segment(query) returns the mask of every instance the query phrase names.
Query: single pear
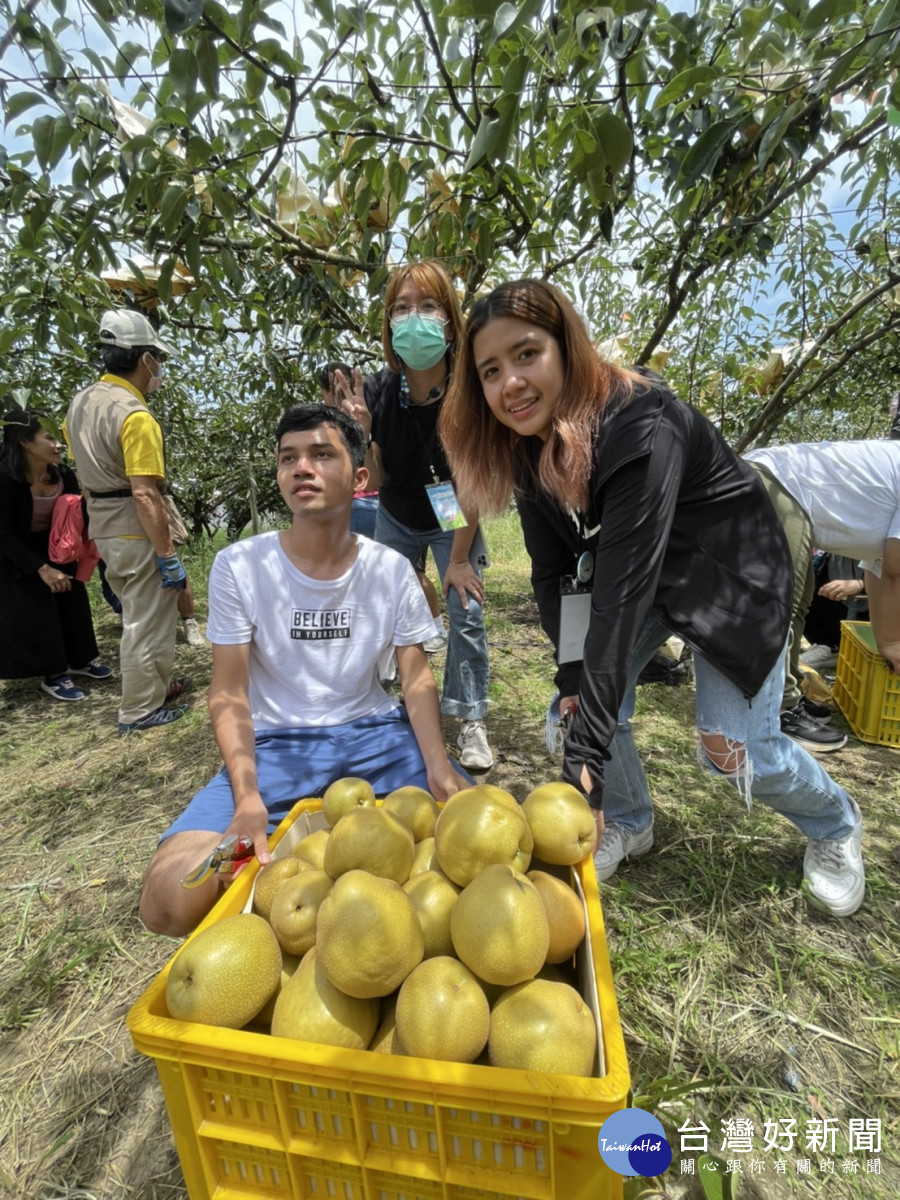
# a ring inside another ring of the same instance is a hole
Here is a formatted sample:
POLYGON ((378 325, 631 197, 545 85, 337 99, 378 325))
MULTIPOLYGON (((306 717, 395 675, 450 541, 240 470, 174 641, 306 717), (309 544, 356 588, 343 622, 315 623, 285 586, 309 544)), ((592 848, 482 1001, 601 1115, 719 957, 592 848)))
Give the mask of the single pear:
POLYGON ((359 870, 352 870, 338 877, 331 892, 320 905, 317 927, 318 962, 332 984, 348 995, 364 998, 385 996, 399 987, 409 973, 422 959, 424 952, 424 936, 412 901, 394 881, 359 870))
POLYGON ((596 1023, 590 1009, 576 990, 566 984, 536 979, 512 988, 503 993, 492 1009, 488 1047, 490 1065, 555 1074, 590 1076, 593 1070, 597 1041, 596 1023))
POLYGON ((350 997, 331 984, 317 962, 317 951, 314 946, 304 957, 296 971, 283 987, 275 1005, 271 1028, 273 1036, 290 1038, 356 1050, 366 1050, 378 1025, 379 1007, 377 1000, 350 997))
POLYGON ((189 939, 176 954, 169 969, 166 984, 166 1003, 170 1015, 177 1020, 240 1029, 256 1015, 274 992, 280 980, 282 954, 274 931, 261 916, 251 913, 239 913, 224 918, 208 926, 189 939))

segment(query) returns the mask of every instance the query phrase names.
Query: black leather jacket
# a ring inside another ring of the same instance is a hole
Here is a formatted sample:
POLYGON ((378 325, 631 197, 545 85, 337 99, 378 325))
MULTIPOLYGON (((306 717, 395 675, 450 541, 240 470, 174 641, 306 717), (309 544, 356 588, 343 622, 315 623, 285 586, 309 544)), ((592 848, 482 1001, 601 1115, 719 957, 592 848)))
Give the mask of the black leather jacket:
MULTIPOLYGON (((562 695, 579 694, 579 710, 567 736, 564 774, 575 780, 586 763, 594 778, 602 778, 635 640, 647 616, 652 614, 728 677, 750 698, 757 693, 785 644, 791 617, 792 565, 784 531, 752 467, 740 460, 702 413, 678 400, 658 378, 648 375, 630 399, 613 398, 608 404, 596 440, 590 486, 590 512, 576 516, 565 511, 532 480, 522 480, 517 497, 526 546, 532 561, 532 582, 545 632, 558 649, 560 579, 573 573, 577 556, 588 547, 595 555, 590 621, 582 662, 559 666, 555 681, 562 695)), ((529 450, 534 463, 542 445, 535 439, 529 450)), ((597 804, 603 789, 598 787, 590 799, 597 804)))

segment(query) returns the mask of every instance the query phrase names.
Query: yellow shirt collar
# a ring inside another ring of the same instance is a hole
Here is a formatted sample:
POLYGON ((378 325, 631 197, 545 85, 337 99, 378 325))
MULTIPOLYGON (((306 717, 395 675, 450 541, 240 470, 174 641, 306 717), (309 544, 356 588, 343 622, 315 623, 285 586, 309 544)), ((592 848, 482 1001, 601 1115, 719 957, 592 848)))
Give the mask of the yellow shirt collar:
POLYGON ((139 401, 146 406, 146 402, 142 393, 131 383, 127 380, 112 373, 107 373, 101 376, 101 381, 117 385, 123 387, 132 392, 139 401))

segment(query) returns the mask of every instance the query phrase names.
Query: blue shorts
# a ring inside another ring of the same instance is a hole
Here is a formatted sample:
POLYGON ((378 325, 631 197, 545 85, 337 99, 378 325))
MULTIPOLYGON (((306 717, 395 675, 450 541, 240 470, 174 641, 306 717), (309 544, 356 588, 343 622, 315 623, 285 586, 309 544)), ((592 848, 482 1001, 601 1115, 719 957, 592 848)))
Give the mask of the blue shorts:
MULTIPOLYGON (((258 788, 269 813, 269 834, 273 831, 300 798, 321 796, 332 781, 349 776, 360 776, 369 782, 379 798, 402 786, 413 785, 428 789, 426 769, 405 709, 400 707, 389 713, 368 717, 339 726, 306 728, 276 728, 256 733, 255 741, 258 788)), ((224 832, 234 816, 234 799, 228 771, 224 768, 199 792, 159 840, 186 831, 224 832)))

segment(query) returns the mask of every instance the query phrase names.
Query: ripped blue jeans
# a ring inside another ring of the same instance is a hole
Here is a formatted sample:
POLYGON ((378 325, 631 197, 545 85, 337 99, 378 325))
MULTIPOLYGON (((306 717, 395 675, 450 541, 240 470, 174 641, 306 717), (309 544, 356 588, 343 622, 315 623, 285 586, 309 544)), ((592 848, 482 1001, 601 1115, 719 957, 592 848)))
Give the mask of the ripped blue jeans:
MULTIPOLYGON (((701 743, 698 752, 700 761, 711 773, 728 779, 744 797, 749 807, 752 796, 789 819, 810 839, 838 840, 851 834, 857 820, 847 793, 832 779, 813 756, 781 732, 779 718, 785 675, 786 646, 757 695, 748 700, 735 685, 695 651, 696 713, 698 732, 724 735, 732 749, 726 769, 716 769, 701 743)), ((628 678, 628 687, 619 712, 616 734, 610 747, 611 761, 606 764, 603 810, 606 822, 634 831, 643 829, 653 821, 653 807, 645 775, 634 744, 630 722, 634 714, 637 676, 670 633, 656 618, 649 618, 637 639, 628 678)))

